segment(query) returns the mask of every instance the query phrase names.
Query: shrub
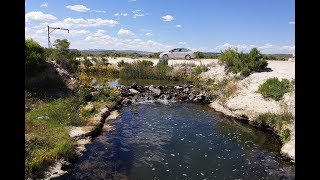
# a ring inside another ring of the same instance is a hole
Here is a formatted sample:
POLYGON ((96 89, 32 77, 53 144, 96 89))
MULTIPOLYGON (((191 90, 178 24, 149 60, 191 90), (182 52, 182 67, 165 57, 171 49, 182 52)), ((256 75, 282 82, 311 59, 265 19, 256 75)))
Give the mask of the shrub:
POLYGON ((45 61, 45 49, 38 44, 38 43, 31 39, 27 39, 25 42, 25 61, 26 75, 34 75, 42 70, 42 67, 45 61))
POLYGON ((260 53, 257 49, 258 48, 253 48, 249 53, 237 52, 237 49, 234 49, 230 48, 226 50, 219 56, 219 61, 221 64, 225 64, 228 69, 228 71, 232 71, 234 73, 239 73, 245 77, 249 76, 252 72, 258 72, 262 70, 267 67, 268 64, 266 60, 266 57, 260 53))
POLYGON ((264 83, 260 85, 257 92, 261 94, 264 98, 271 98, 277 101, 278 101, 282 98, 285 93, 290 92, 293 88, 293 86, 288 79, 282 79, 282 81, 279 81, 279 79, 275 77, 276 78, 271 78, 267 79, 264 83))
POLYGON ((194 68, 193 67, 192 74, 197 75, 202 74, 200 73, 208 71, 208 67, 205 65, 201 65, 203 64, 199 65, 194 68))
POLYGON ((154 67, 152 65, 153 63, 149 61, 138 61, 134 62, 131 64, 125 64, 123 68, 120 70, 119 74, 120 78, 129 79, 135 78, 136 79, 152 79, 163 80, 172 78, 166 74, 172 69, 165 63, 168 62, 164 60, 159 63, 154 67))
POLYGON ((168 66, 168 59, 160 58, 156 66, 168 66))
POLYGON ((195 58, 200 59, 201 59, 205 58, 205 54, 204 56, 203 52, 198 51, 196 52, 195 53, 195 58))
POLYGON ((261 114, 253 121, 254 125, 255 125, 260 128, 270 128, 278 134, 283 142, 286 142, 290 140, 290 130, 286 128, 286 125, 292 121, 294 117, 293 116, 292 114, 286 111, 283 112, 279 114, 269 113, 265 113, 261 114))
POLYGON ((89 67, 93 65, 93 64, 88 58, 84 58, 84 59, 83 63, 85 67, 89 67))
POLYGON ((138 65, 141 66, 145 67, 149 67, 153 66, 153 62, 151 61, 145 60, 141 60, 143 61, 137 61, 138 65))
POLYGON ((127 64, 129 63, 125 63, 124 60, 122 60, 117 63, 118 67, 122 67, 126 64, 127 64))

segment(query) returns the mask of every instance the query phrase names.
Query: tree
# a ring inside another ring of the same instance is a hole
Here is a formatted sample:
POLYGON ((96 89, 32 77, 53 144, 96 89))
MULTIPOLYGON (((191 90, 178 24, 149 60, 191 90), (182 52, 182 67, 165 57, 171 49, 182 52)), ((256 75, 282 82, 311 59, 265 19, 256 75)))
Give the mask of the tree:
POLYGON ((69 53, 69 49, 70 43, 67 39, 57 39, 56 38, 55 43, 54 45, 57 50, 58 50, 59 54, 63 55, 67 55, 69 53))
POLYGON ((54 45, 55 49, 53 49, 51 56, 50 54, 50 59, 54 60, 64 68, 71 73, 72 73, 76 72, 80 63, 74 58, 80 55, 81 57, 81 53, 76 51, 77 52, 70 52, 69 48, 70 44, 70 42, 66 39, 56 39, 54 45))
POLYGON ((27 39, 25 42, 25 62, 26 74, 29 75, 33 75, 38 72, 41 71, 41 68, 45 61, 45 52, 44 48, 37 43, 37 42, 32 39, 27 39))

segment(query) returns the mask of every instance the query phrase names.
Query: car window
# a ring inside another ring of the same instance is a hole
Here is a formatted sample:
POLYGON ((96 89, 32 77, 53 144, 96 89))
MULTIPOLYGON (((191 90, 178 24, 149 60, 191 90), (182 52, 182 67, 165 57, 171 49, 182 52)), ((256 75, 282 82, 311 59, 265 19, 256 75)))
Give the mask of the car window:
POLYGON ((171 51, 175 52, 179 52, 179 49, 174 49, 171 51))
POLYGON ((184 52, 188 52, 189 50, 184 48, 183 47, 181 51, 184 52))

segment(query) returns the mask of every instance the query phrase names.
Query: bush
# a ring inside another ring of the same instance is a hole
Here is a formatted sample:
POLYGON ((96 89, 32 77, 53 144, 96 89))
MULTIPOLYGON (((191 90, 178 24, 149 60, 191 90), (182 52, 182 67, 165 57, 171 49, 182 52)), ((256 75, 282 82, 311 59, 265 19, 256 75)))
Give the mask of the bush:
POLYGON ((81 71, 85 73, 90 74, 103 75, 107 77, 112 77, 116 78, 119 77, 119 70, 118 70, 112 66, 108 66, 100 65, 98 66, 93 66, 82 68, 81 71))
POLYGON ((277 101, 278 101, 282 98, 285 93, 290 92, 293 88, 293 86, 288 79, 284 79, 281 81, 279 81, 279 79, 275 77, 276 78, 271 78, 267 79, 264 83, 260 85, 257 92, 261 94, 264 98, 271 98, 277 101))
POLYGON ((149 67, 153 66, 153 62, 151 61, 145 60, 141 60, 143 61, 137 61, 138 65, 141 66, 145 67, 149 67))
POLYGON ((93 66, 93 64, 89 59, 85 57, 83 63, 84 66, 87 67, 93 66))
POLYGON ((200 73, 208 71, 208 67, 205 65, 201 65, 203 64, 199 65, 194 68, 193 67, 192 74, 197 75, 202 74, 200 73))
POLYGON ((168 59, 160 58, 156 66, 168 66, 168 59))
POLYGON ((196 52, 195 53, 195 58, 197 59, 201 59, 205 58, 205 54, 204 56, 203 52, 198 51, 196 52))
POLYGON ((152 65, 153 63, 149 61, 138 61, 134 62, 131 64, 125 64, 119 73, 120 78, 129 79, 153 79, 162 80, 169 79, 171 78, 167 74, 171 69, 172 68, 165 64, 167 64, 167 60, 162 61, 158 61, 161 63, 158 63, 154 68, 152 65))
POLYGON ((124 60, 122 60, 117 63, 118 67, 122 67, 126 64, 127 64, 129 63, 125 63, 124 60))
POLYGON ((252 72, 258 72, 266 68, 268 64, 266 60, 266 57, 260 53, 257 49, 258 48, 253 48, 249 53, 237 52, 237 49, 234 49, 230 48, 226 50, 219 56, 219 61, 221 64, 225 64, 228 69, 234 73, 239 73, 245 77, 249 76, 252 72))
POLYGON ((291 113, 287 112, 282 112, 281 114, 267 113, 260 114, 253 122, 254 124, 255 125, 260 128, 270 128, 281 137, 282 142, 286 142, 290 140, 290 130, 286 128, 286 125, 292 121, 294 117, 293 116, 291 113))
POLYGON ((45 53, 45 49, 36 42, 31 39, 27 39, 25 42, 25 61, 26 75, 34 75, 39 72, 41 72, 43 64, 44 64, 46 57, 45 53))

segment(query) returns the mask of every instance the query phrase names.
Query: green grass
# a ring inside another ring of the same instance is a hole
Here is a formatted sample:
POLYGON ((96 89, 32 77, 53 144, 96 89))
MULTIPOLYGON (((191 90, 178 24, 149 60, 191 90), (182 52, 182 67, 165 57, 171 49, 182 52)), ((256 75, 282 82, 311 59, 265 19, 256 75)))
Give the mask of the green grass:
POLYGON ((75 140, 69 136, 68 132, 69 126, 79 126, 84 124, 85 120, 79 116, 78 109, 81 103, 74 97, 69 97, 65 99, 59 99, 49 103, 45 103, 39 106, 38 108, 26 113, 25 128, 26 137, 27 135, 30 140, 26 143, 25 160, 25 169, 26 177, 31 177, 33 178, 45 169, 57 159, 63 158, 67 160, 73 159, 75 156, 75 140))
POLYGON ((271 98, 277 101, 281 100, 284 94, 291 91, 293 88, 293 83, 292 83, 287 79, 282 79, 282 81, 279 81, 279 79, 275 77, 276 78, 271 78, 266 80, 263 84, 260 85, 257 92, 261 94, 264 98, 271 98))
POLYGON ((279 114, 271 113, 265 113, 261 114, 253 121, 256 126, 260 128, 262 128, 266 127, 270 128, 279 135, 282 141, 285 142, 289 141, 290 139, 290 130, 286 128, 286 125, 290 123, 294 118, 292 114, 288 112, 285 111, 279 114))

